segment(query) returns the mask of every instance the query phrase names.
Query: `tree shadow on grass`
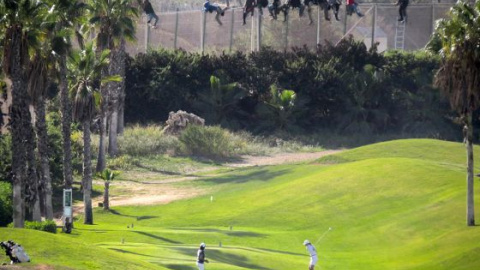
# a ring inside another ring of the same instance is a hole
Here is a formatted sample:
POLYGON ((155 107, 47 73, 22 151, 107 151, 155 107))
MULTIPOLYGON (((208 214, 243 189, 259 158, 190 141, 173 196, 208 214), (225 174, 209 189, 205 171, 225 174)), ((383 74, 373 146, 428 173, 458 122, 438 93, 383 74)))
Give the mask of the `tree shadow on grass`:
POLYGON ((112 209, 107 210, 112 214, 127 217, 135 218, 138 221, 150 219, 158 218, 158 216, 142 216, 126 215, 121 213, 116 210, 112 209))
POLYGON ((221 233, 229 236, 244 237, 258 237, 258 238, 267 236, 267 234, 263 234, 254 232, 244 231, 234 231, 217 229, 205 228, 206 229, 198 228, 176 228, 174 227, 170 229, 176 230, 193 231, 202 232, 217 233, 221 233))
POLYGON ((257 248, 257 249, 269 252, 276 253, 292 255, 297 256, 303 256, 301 257, 309 256, 307 254, 297 253, 285 251, 277 250, 262 248, 257 248))
POLYGON ((219 184, 224 183, 244 183, 252 181, 261 181, 265 182, 273 179, 279 176, 289 173, 292 170, 286 169, 282 170, 273 172, 265 169, 262 170, 251 172, 245 175, 229 175, 221 177, 198 180, 196 181, 201 181, 209 183, 219 184))
POLYGON ((182 265, 172 264, 158 264, 172 270, 194 270, 197 269, 191 266, 182 265))
POLYGON ((119 252, 123 253, 136 255, 141 256, 147 257, 156 258, 155 256, 147 255, 135 252, 125 250, 116 248, 108 248, 108 249, 119 252))
POLYGON ((168 243, 175 244, 183 244, 180 242, 176 241, 156 235, 149 233, 148 233, 141 231, 132 231, 138 234, 153 238, 159 240, 161 240, 168 243))
MULTIPOLYGON (((219 250, 211 250, 209 249, 206 253, 208 258, 206 259, 211 259, 225 264, 232 265, 248 269, 265 270, 273 270, 250 262, 246 256, 237 255, 230 253, 223 252, 219 250)), ((173 248, 186 255, 193 256, 196 254, 196 249, 179 247, 173 248)))

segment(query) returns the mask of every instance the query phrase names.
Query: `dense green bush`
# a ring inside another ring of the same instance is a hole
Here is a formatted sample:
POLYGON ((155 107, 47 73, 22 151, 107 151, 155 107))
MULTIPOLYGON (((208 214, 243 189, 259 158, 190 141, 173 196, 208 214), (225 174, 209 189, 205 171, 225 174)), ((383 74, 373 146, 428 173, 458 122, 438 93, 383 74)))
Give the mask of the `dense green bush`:
POLYGON ((6 182, 1 182, 0 180, 0 226, 5 226, 11 222, 12 222, 12 191, 11 184, 6 182))
POLYGON ((132 157, 153 155, 169 153, 174 154, 179 147, 179 143, 176 137, 163 134, 161 125, 151 125, 147 126, 133 125, 135 126, 129 127, 125 130, 123 135, 118 138, 120 154, 132 156, 132 157))
POLYGON ((46 221, 39 222, 35 221, 25 221, 25 224, 24 228, 29 229, 37 230, 42 231, 53 233, 57 233, 57 227, 55 222, 50 220, 46 220, 46 221))
POLYGON ((182 143, 182 147, 184 154, 207 157, 213 159, 234 157, 242 146, 242 144, 235 140, 233 136, 228 131, 216 126, 204 126, 189 125, 182 133, 179 137, 180 142, 182 143))
POLYGON ((161 50, 138 55, 135 59, 130 59, 127 74, 127 97, 126 102, 127 122, 162 122, 166 120, 170 111, 185 110, 206 118, 208 125, 218 125, 235 130, 247 130, 254 133, 271 134, 284 130, 297 134, 310 133, 327 130, 344 135, 365 135, 402 134, 406 136, 424 136, 448 139, 455 139, 461 136, 450 120, 452 112, 437 90, 431 86, 435 71, 439 66, 439 58, 422 52, 399 52, 395 51, 379 54, 375 47, 367 51, 365 44, 351 38, 343 40, 337 45, 327 44, 314 51, 303 48, 295 48, 290 51, 281 52, 268 48, 249 54, 238 52, 232 54, 206 55, 176 51, 161 50), (272 121, 272 110, 266 110, 264 106, 272 101, 272 84, 281 89, 293 90, 296 94, 296 100, 287 121, 272 121), (212 75, 218 77, 223 85, 236 82, 235 94, 230 94, 219 102, 214 100, 210 79, 212 75))

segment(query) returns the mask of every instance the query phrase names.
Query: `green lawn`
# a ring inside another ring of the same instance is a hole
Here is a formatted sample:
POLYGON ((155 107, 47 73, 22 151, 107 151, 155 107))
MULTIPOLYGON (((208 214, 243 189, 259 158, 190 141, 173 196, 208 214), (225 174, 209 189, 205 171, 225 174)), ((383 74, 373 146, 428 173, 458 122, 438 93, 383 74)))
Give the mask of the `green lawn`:
MULTIPOLYGON (((319 269, 475 269, 480 267, 480 227, 466 227, 465 206, 465 149, 462 144, 433 140, 400 140, 370 145, 343 152, 309 164, 239 169, 217 177, 187 182, 200 189, 211 189, 212 194, 159 206, 115 207, 109 213, 96 208, 94 218, 96 225, 88 226, 77 223, 75 233, 71 235, 60 234, 54 235, 32 231, 0 229, 1 239, 7 237, 22 243, 36 262, 71 267, 75 269, 115 269, 120 264, 126 269, 144 268, 193 270, 196 250, 200 242, 207 242, 206 256, 211 260, 208 270, 253 269, 290 270, 306 269, 309 260, 302 245, 304 238, 315 242, 330 227, 334 228, 316 246, 319 253, 319 269), (52 246, 67 245, 65 249, 52 250, 52 246)), ((475 194, 479 194, 480 190, 477 183, 475 194)), ((476 147, 476 157, 480 154, 476 147)), ((480 214, 477 207, 477 219, 480 214)))

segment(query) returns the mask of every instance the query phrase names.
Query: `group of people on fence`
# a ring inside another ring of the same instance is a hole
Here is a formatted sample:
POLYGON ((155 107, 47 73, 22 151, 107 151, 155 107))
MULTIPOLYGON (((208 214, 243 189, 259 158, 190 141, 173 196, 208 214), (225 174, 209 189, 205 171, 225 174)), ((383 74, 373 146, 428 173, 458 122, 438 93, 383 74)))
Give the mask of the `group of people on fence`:
MULTIPOLYGON (((245 3, 243 7, 243 24, 245 25, 248 14, 254 15, 255 8, 258 8, 259 13, 263 16, 263 8, 267 8, 272 19, 277 20, 279 14, 283 13, 284 17, 284 21, 286 21, 290 10, 298 10, 301 18, 304 14, 306 8, 310 25, 314 22, 311 14, 312 6, 316 5, 324 11, 325 20, 330 21, 329 11, 332 10, 336 20, 339 21, 339 10, 343 0, 302 0, 288 0, 284 3, 280 0, 273 0, 270 4, 268 0, 245 0, 245 3)), ((209 0, 205 0, 203 7, 203 12, 216 13, 215 19, 219 25, 222 25, 220 17, 225 15, 225 11, 230 8, 229 0, 226 0, 226 5, 222 5, 217 3, 213 3, 209 0)), ((155 13, 149 0, 143 0, 143 4, 142 7, 148 18, 148 24, 151 24, 152 28, 156 28, 157 23, 159 18, 155 13), (150 23, 154 20, 152 24, 150 23)), ((358 4, 355 0, 346 0, 346 15, 352 16, 355 12, 360 18, 364 16, 359 9, 358 4)), ((399 17, 398 21, 404 23, 407 16, 406 9, 410 0, 398 0, 395 4, 399 6, 399 17)))

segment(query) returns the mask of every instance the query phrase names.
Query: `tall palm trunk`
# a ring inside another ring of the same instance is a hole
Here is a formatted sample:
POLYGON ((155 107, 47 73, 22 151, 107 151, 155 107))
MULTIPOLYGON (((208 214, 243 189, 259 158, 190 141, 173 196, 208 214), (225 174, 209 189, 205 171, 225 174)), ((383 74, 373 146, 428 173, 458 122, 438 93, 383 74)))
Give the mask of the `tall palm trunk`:
POLYGON ((67 73, 66 60, 66 56, 62 56, 59 63, 60 83, 59 85, 61 98, 62 127, 63 147, 63 170, 64 184, 66 189, 71 189, 73 183, 72 164, 71 141, 71 133, 72 111, 71 105, 68 94, 67 73))
POLYGON ((120 76, 123 80, 120 82, 113 82, 109 83, 110 91, 110 104, 111 114, 109 126, 109 146, 108 148, 110 157, 114 157, 118 155, 118 146, 117 141, 118 131, 119 117, 120 101, 122 93, 124 87, 126 58, 125 51, 125 42, 126 41, 122 40, 119 48, 113 51, 111 55, 111 59, 109 69, 109 73, 120 76))
POLYGON ((83 178, 82 182, 83 190, 84 207, 85 215, 84 224, 93 224, 92 199, 91 201, 92 181, 92 170, 91 155, 90 120, 85 120, 83 123, 83 138, 84 142, 83 161, 83 178))
POLYGON ((53 220, 52 193, 52 189, 50 172, 48 150, 48 137, 45 117, 45 100, 41 96, 36 107, 36 125, 38 141, 37 140, 37 145, 41 171, 40 175, 41 179, 42 192, 43 196, 41 196, 43 200, 45 207, 45 218, 49 220, 53 220))
POLYGON ((28 137, 25 141, 27 153, 27 163, 28 169, 27 173, 26 186, 25 202, 27 203, 28 208, 31 212, 31 219, 34 221, 41 221, 40 205, 39 198, 39 186, 37 174, 36 165, 35 147, 36 143, 35 136, 33 128, 32 123, 26 128, 26 133, 28 137))
MULTIPOLYGON (((100 111, 99 144, 99 151, 98 155, 96 168, 96 172, 102 172, 106 167, 106 152, 107 130, 107 126, 109 95, 109 86, 101 84, 100 89, 102 99, 100 107, 100 111)), ((102 45, 105 44, 110 44, 110 40, 108 40, 103 44, 101 39, 97 39, 97 54, 101 53, 107 46, 102 45)), ((102 78, 109 75, 108 67, 103 68, 101 74, 102 78)), ((101 29, 97 37, 102 35, 100 33, 107 33, 106 29, 101 29)))
POLYGON ((25 143, 28 139, 28 126, 31 126, 31 116, 28 108, 29 100, 26 81, 25 70, 26 65, 22 60, 22 55, 25 49, 23 42, 23 35, 21 26, 8 29, 9 38, 7 46, 9 46, 11 58, 9 64, 9 76, 12 83, 12 102, 10 114, 11 118, 12 146, 12 162, 13 184, 13 221, 14 227, 19 228, 24 227, 25 212, 24 197, 24 189, 27 176, 27 151, 25 143))
POLYGON ((468 112, 466 116, 465 130, 465 134, 466 138, 465 137, 467 152, 467 226, 475 226, 474 209, 474 169, 473 146, 473 132, 472 117, 472 113, 468 112))

